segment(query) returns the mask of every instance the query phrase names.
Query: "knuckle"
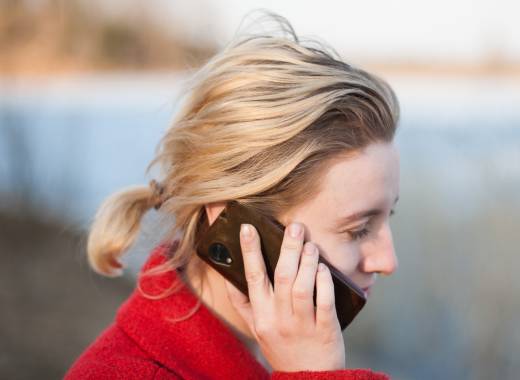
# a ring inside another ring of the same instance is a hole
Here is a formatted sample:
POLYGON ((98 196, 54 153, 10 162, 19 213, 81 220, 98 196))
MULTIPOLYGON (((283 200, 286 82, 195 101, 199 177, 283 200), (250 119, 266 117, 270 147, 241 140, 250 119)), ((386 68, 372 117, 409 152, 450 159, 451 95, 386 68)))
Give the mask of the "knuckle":
POLYGON ((268 337, 271 333, 272 329, 269 323, 265 320, 262 319, 260 320, 255 321, 255 325, 254 327, 256 335, 260 338, 264 338, 268 337))
POLYGON ((291 324, 287 322, 281 322, 278 328, 278 335, 283 338, 288 338, 292 336, 293 334, 293 329, 291 324))
POLYGON ((299 252, 300 248, 300 243, 298 240, 294 240, 290 239, 289 240, 285 240, 283 243, 282 248, 283 251, 292 252, 299 252))
POLYGON ((251 271, 246 273, 246 280, 248 284, 255 285, 260 284, 265 281, 266 276, 264 275, 266 274, 261 271, 251 271))
POLYGON ((310 289, 309 289, 302 287, 294 287, 292 291, 293 298, 294 298, 298 300, 305 300, 309 299, 312 295, 311 294, 310 289))
POLYGON ((257 238, 256 236, 252 236, 247 240, 242 239, 244 238, 240 238, 240 244, 243 250, 249 251, 249 252, 253 251, 254 252, 256 251, 255 248, 257 245, 257 238))
POLYGON ((280 268, 282 269, 275 270, 275 281, 280 284, 288 284, 292 282, 293 276, 290 271, 284 268, 280 268))
POLYGON ((335 306, 333 302, 327 301, 325 302, 321 302, 316 304, 317 309, 323 312, 330 312, 334 311, 335 306))
POLYGON ((258 252, 255 245, 250 243, 242 243, 242 254, 247 256, 256 255, 258 252))
POLYGON ((305 255, 308 257, 303 256, 301 261, 300 263, 300 267, 301 267, 311 268, 316 267, 317 270, 318 259, 317 261, 317 255, 315 256, 311 256, 305 255))
POLYGON ((315 255, 317 252, 316 246, 311 242, 306 242, 304 246, 304 251, 307 256, 315 256, 315 255))

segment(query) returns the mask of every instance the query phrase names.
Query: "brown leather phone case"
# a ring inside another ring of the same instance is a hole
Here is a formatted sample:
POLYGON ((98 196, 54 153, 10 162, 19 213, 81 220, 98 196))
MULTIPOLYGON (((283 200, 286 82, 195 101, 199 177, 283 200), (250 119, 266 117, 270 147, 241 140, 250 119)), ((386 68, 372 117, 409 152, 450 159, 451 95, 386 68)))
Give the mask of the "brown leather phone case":
MULTIPOLYGON (((267 274, 272 284, 274 283, 274 270, 277 263, 284 234, 285 227, 277 221, 259 214, 235 201, 230 201, 212 225, 209 226, 206 218, 202 239, 197 243, 197 255, 220 273, 246 295, 248 295, 247 283, 245 278, 244 267, 239 239, 240 225, 244 223, 252 224, 257 230, 260 236, 262 253, 266 267, 267 274)), ((366 303, 364 292, 349 279, 320 256, 319 261, 327 265, 331 272, 333 280, 337 315, 342 331, 348 326, 366 303)), ((314 294, 314 304, 316 299, 316 288, 314 294)))

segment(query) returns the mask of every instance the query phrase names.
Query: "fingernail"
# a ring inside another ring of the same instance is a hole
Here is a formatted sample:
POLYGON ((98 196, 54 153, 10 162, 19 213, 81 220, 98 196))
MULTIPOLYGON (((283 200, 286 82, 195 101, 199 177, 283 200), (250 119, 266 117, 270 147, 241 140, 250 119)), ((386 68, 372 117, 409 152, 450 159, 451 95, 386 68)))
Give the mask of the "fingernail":
POLYGON ((246 239, 250 239, 252 235, 252 230, 251 225, 247 224, 241 224, 240 233, 242 237, 246 239))
POLYGON ((326 270, 326 265, 322 263, 319 263, 318 267, 318 271, 322 272, 326 270))
POLYGON ((289 228, 289 232, 291 237, 295 238, 299 237, 300 234, 302 229, 300 224, 298 223, 292 223, 289 228))

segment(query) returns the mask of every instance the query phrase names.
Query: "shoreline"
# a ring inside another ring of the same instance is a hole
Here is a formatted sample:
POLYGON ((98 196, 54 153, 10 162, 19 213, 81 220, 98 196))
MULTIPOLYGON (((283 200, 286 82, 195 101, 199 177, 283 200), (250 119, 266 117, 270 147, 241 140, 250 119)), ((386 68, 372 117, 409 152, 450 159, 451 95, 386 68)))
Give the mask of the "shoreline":
MULTIPOLYGON (((504 77, 520 79, 520 63, 481 63, 469 64, 447 63, 431 64, 409 63, 405 64, 397 63, 384 63, 360 60, 362 61, 352 63, 356 66, 379 75, 386 76, 421 77, 468 78, 504 77)), ((138 69, 120 67, 106 68, 99 68, 80 66, 60 66, 35 68, 30 66, 21 65, 15 70, 6 69, 0 65, 0 78, 52 78, 86 76, 107 76, 132 75, 137 76, 178 74, 196 70, 202 66, 198 65, 182 67, 178 66, 169 67, 161 66, 156 67, 152 66, 138 69)))

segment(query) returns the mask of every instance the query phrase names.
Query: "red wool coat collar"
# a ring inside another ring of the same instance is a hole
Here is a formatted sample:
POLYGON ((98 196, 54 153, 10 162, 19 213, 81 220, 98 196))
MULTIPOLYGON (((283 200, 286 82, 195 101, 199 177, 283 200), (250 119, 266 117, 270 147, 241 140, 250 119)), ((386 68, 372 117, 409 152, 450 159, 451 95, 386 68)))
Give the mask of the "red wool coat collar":
MULTIPOLYGON (((186 316, 197 303, 197 296, 182 282, 182 287, 175 293, 162 299, 152 300, 143 297, 137 289, 118 311, 115 322, 150 355, 157 361, 179 375, 183 378, 207 378, 240 379, 253 378, 258 379, 269 378, 269 374, 225 324, 203 304, 192 316, 182 321, 172 322, 167 320, 186 316)), ((181 281, 180 277, 176 271, 172 271, 156 276, 144 277, 140 279, 141 288, 148 294, 158 294, 176 281, 181 281)), ((146 270, 165 261, 170 247, 166 245, 155 248, 142 270, 146 270)))

